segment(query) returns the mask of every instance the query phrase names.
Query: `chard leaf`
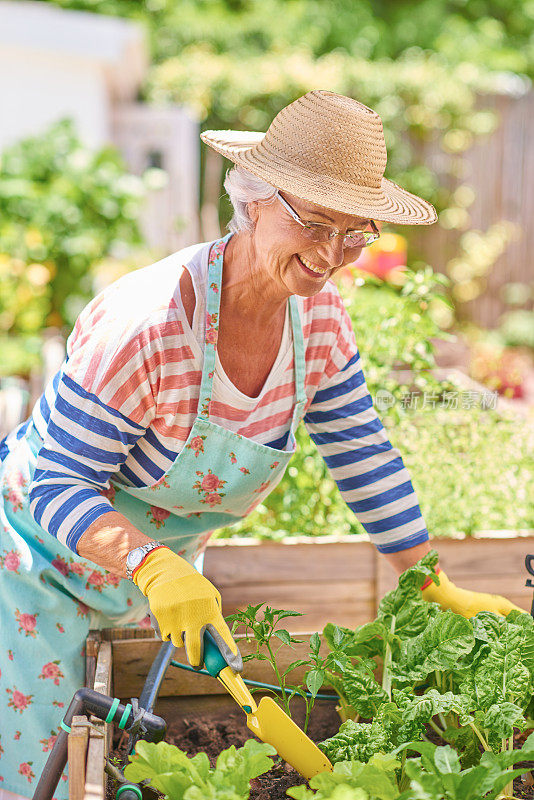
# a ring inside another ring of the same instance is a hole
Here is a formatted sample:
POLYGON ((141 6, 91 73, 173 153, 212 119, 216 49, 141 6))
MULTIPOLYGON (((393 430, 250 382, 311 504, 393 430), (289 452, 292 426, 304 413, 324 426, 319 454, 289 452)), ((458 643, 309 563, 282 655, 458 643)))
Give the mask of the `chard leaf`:
POLYGON ((500 739, 512 737, 514 727, 524 729, 525 725, 522 708, 512 703, 505 702, 498 704, 493 704, 488 710, 485 715, 482 723, 484 728, 488 729, 500 739))
POLYGON ((402 679, 403 671, 410 680, 416 674, 421 680, 434 671, 444 671, 453 668, 460 657, 473 649, 475 643, 471 622, 459 615, 449 610, 439 614, 432 620, 425 630, 416 637, 403 643, 403 652, 399 663, 392 668, 392 672, 402 679))
POLYGON ((424 628, 428 620, 440 608, 435 604, 429 603, 422 598, 421 587, 430 576, 434 582, 439 583, 439 579, 435 572, 438 556, 437 551, 433 550, 418 562, 400 575, 397 587, 385 595, 379 605, 377 616, 379 620, 384 620, 387 626, 391 630, 390 620, 394 617, 394 632, 403 637, 411 637, 421 632, 424 628))
POLYGON ((358 723, 348 720, 341 725, 337 734, 321 743, 319 747, 333 764, 342 761, 356 761, 367 762, 375 753, 385 753, 391 749, 391 743, 382 725, 376 721, 369 723, 358 723))
POLYGON ((466 725, 458 728, 453 726, 447 727, 442 735, 443 739, 447 742, 452 744, 456 750, 460 753, 460 759, 463 769, 477 765, 480 761, 481 754, 480 751, 480 743, 473 729, 470 726, 466 725))
POLYGON ((346 670, 343 679, 343 692, 351 706, 355 708, 359 715, 368 718, 375 716, 380 706, 389 700, 388 695, 376 680, 373 674, 362 669, 351 667, 346 670))
POLYGON ((403 742, 420 739, 423 728, 421 722, 408 720, 394 702, 389 702, 383 704, 380 708, 376 719, 382 726, 388 739, 394 747, 403 742))
POLYGON ((430 689, 424 695, 414 696, 407 693, 394 692, 394 698, 402 709, 404 720, 411 720, 422 723, 427 723, 434 715, 454 713, 458 715, 460 724, 465 725, 472 721, 469 711, 471 702, 469 697, 462 695, 456 695, 451 692, 441 694, 435 689, 430 689))
POLYGON ((506 624, 505 618, 492 612, 483 611, 476 614, 471 620, 473 627, 473 632, 476 639, 483 642, 492 643, 498 640, 506 624))
POLYGON ((509 613, 505 619, 506 623, 510 624, 514 624, 528 629, 534 630, 534 618, 528 613, 519 611, 514 609, 509 613))
POLYGON ((531 635, 527 629, 509 623, 504 628, 498 640, 492 644, 484 658, 474 665, 472 678, 477 699, 481 708, 487 709, 495 703, 511 702, 524 706, 529 700, 532 693, 532 681, 530 641, 531 635))

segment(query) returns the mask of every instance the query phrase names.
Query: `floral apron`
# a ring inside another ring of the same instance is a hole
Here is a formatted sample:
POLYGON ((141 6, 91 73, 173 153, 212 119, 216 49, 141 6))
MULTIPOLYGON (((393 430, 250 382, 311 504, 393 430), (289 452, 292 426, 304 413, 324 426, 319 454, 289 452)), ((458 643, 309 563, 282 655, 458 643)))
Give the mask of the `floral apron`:
MULTIPOLYGON (((42 442, 31 421, 19 426, 16 440, 0 463, 0 651, 0 788, 30 797, 56 736, 63 709, 84 680, 84 644, 89 629, 137 623, 147 614, 146 601, 134 584, 96 567, 75 554, 36 523, 30 513, 27 493, 42 442)), ((196 565, 214 529, 237 522, 262 501, 279 482, 294 451, 296 427, 305 410, 305 369, 303 336, 295 296, 289 298, 294 342, 296 401, 286 450, 279 450, 258 443, 227 430, 209 420, 215 364, 224 248, 230 235, 213 244, 209 257, 206 335, 198 415, 186 443, 166 474, 153 487, 135 488, 113 482, 101 493, 141 531, 169 545, 174 551, 196 565)), ((56 800, 66 800, 69 794, 66 773, 56 792, 56 800)))

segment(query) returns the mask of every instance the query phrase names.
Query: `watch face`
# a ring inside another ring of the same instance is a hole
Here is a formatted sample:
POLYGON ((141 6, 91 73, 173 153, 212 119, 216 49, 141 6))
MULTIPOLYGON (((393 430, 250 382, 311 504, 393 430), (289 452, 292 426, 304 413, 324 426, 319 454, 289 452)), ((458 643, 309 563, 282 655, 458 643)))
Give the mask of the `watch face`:
POLYGON ((139 548, 129 552, 126 559, 127 565, 130 569, 133 569, 140 564, 144 556, 144 552, 139 548))

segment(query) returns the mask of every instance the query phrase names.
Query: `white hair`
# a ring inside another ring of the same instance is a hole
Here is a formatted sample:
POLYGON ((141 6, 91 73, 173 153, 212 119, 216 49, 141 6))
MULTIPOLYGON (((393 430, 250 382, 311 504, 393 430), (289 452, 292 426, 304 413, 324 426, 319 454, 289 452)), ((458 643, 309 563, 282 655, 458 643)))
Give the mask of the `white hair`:
POLYGON ((241 167, 235 166, 227 172, 224 183, 224 187, 227 192, 233 208, 234 214, 228 225, 229 230, 234 233, 253 230, 254 224, 249 214, 247 206, 251 201, 273 202, 276 191, 275 187, 260 179, 241 167))

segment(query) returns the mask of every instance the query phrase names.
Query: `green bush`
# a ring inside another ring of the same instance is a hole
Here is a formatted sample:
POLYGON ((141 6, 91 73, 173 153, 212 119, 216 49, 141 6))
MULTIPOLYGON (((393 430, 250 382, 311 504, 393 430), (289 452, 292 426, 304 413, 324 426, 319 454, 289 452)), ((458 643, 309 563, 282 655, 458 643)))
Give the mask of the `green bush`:
POLYGON ((80 143, 71 122, 65 120, 53 125, 45 134, 23 140, 3 151, 0 161, 0 336, 9 336, 15 348, 46 326, 71 327, 80 311, 93 295, 91 267, 107 255, 119 252, 123 255, 130 246, 141 241, 137 220, 144 192, 143 181, 127 173, 118 154, 109 147, 93 153, 80 143))

